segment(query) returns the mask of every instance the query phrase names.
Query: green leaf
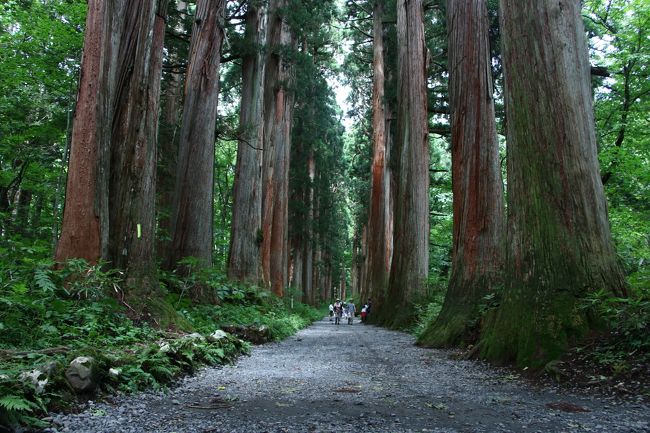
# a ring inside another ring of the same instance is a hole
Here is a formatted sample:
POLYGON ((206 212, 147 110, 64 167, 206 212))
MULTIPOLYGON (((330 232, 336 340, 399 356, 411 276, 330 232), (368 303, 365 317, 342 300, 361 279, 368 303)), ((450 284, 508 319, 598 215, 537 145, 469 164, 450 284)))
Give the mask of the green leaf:
POLYGON ((27 293, 28 289, 28 288, 24 282, 21 282, 14 284, 12 287, 13 292, 17 294, 23 294, 27 293))
POLYGON ((0 407, 10 411, 26 411, 30 412, 34 409, 34 404, 25 398, 14 395, 8 395, 0 398, 0 407))
POLYGON ((34 275, 34 279, 36 286, 46 292, 52 293, 56 291, 57 287, 52 281, 50 277, 49 272, 43 269, 37 269, 34 275))

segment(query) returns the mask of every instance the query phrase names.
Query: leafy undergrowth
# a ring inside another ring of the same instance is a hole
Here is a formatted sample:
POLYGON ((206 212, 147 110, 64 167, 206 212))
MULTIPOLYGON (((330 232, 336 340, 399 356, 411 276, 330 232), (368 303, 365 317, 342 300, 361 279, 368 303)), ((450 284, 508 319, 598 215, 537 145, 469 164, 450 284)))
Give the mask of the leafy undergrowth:
POLYGON ((560 360, 549 365, 545 370, 547 376, 561 383, 576 387, 593 390, 610 395, 617 395, 650 401, 650 336, 648 332, 650 325, 650 290, 635 286, 630 297, 626 298, 611 297, 607 292, 599 292, 592 295, 587 299, 584 306, 606 321, 608 332, 594 335, 579 346, 572 349, 560 360))
POLYGON ((82 356, 94 358, 96 387, 93 396, 165 387, 181 375, 191 373, 201 366, 227 363, 248 350, 249 344, 229 334, 218 331, 222 326, 235 324, 267 326, 270 339, 277 340, 287 337, 322 316, 322 311, 297 303, 291 308, 282 300, 264 291, 227 282, 222 276, 212 273, 180 279, 170 275, 162 275, 169 306, 176 310, 172 328, 162 329, 142 320, 123 301, 119 274, 77 261, 70 262, 62 269, 54 271, 50 263, 36 263, 16 261, 10 269, 0 268, 0 426, 43 425, 42 418, 51 410, 72 410, 77 402, 88 395, 77 395, 65 377, 65 370, 73 359, 82 356), (187 297, 187 289, 198 282, 214 291, 219 305, 195 305, 187 297))
POLYGON ((585 344, 571 350, 560 360, 548 366, 545 370, 546 377, 565 386, 592 391, 606 395, 617 395, 624 398, 650 402, 650 354, 647 350, 643 351, 629 351, 617 348, 616 335, 611 334, 590 338, 585 344))
POLYGON ((432 277, 428 284, 428 295, 426 299, 414 305, 415 319, 414 325, 405 331, 419 338, 422 334, 436 319, 442 309, 447 288, 447 284, 446 280, 439 280, 432 277))

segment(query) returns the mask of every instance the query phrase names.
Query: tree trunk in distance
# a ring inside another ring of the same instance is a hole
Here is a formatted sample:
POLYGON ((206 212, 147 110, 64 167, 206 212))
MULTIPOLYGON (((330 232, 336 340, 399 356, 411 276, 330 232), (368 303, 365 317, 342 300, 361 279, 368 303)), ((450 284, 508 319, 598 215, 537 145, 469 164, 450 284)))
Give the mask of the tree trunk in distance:
POLYGON ((126 284, 130 297, 144 303, 148 295, 158 295, 157 268, 154 252, 155 238, 155 218, 156 140, 159 111, 160 87, 167 4, 166 0, 139 0, 115 3, 113 28, 119 28, 119 42, 113 46, 118 49, 111 54, 117 68, 112 88, 115 102, 110 145, 110 174, 108 178, 108 226, 110 230, 107 257, 113 267, 125 270, 126 284))
POLYGON ((260 279, 260 247, 262 196, 261 184, 262 178, 263 116, 265 64, 262 48, 266 39, 266 10, 264 6, 255 6, 251 4, 247 13, 245 36, 248 50, 242 59, 242 91, 240 111, 240 133, 242 137, 238 144, 237 161, 234 185, 232 225, 228 267, 228 277, 240 281, 258 283, 260 279))
POLYGON ((368 261, 367 224, 364 224, 361 230, 361 243, 360 247, 361 255, 360 253, 359 273, 358 277, 360 298, 361 298, 361 302, 367 302, 371 295, 366 284, 367 279, 368 261))
POLYGON ((161 117, 158 140, 157 188, 158 202, 157 206, 158 236, 156 251, 158 258, 163 261, 164 266, 168 266, 167 259, 170 254, 172 213, 173 209, 175 182, 177 171, 177 163, 179 144, 179 137, 180 115, 182 111, 182 75, 170 70, 168 77, 161 117))
POLYGON ((45 193, 38 193, 35 204, 33 208, 31 217, 30 221, 31 231, 32 234, 38 234, 40 229, 42 231, 41 221, 43 210, 45 203, 45 193))
POLYGON ((505 253, 504 201, 492 89, 491 61, 488 35, 489 25, 486 0, 449 0, 447 4, 447 17, 449 41, 449 95, 451 111, 453 208, 454 214, 452 270, 444 305, 436 321, 428 326, 418 343, 440 347, 472 342, 477 338, 480 305, 484 296, 493 291, 501 283, 505 253))
POLYGON ((307 202, 308 208, 303 241, 303 256, 304 263, 302 271, 303 275, 302 289, 304 293, 305 303, 311 304, 315 298, 313 291, 313 256, 314 234, 314 182, 316 171, 315 161, 313 149, 311 149, 308 161, 308 169, 309 183, 306 188, 307 202))
POLYGON ((359 253, 359 235, 356 231, 353 240, 352 247, 351 286, 352 296, 356 297, 356 295, 360 297, 360 293, 358 284, 359 272, 359 267, 358 263, 360 254, 359 253))
POLYGON ((403 327, 413 320, 412 303, 426 293, 429 259, 429 151, 427 117, 426 58, 422 4, 422 0, 397 0, 398 82, 397 133, 396 148, 398 161, 394 227, 394 250, 386 304, 378 309, 373 308, 374 319, 391 327, 403 327))
POLYGON ((487 359, 537 368, 560 356, 567 347, 595 327, 597 318, 582 309, 581 299, 592 291, 605 290, 618 295, 625 294, 625 282, 615 254, 609 228, 605 198, 598 167, 587 45, 578 2, 502 0, 500 4, 508 129, 508 243, 505 287, 499 308, 487 317, 485 328, 481 336, 481 354, 487 359))
POLYGON ((20 188, 19 195, 14 222, 15 231, 24 236, 30 236, 30 231, 29 217, 32 198, 32 190, 20 188))
MULTIPOLYGON (((197 5, 192 34, 186 79, 183 118, 180 135, 179 151, 172 226, 171 265, 176 268, 182 259, 192 257, 198 259, 198 265, 202 267, 210 267, 212 263, 214 212, 214 162, 215 128, 217 113, 220 58, 223 38, 222 20, 225 0, 200 0, 197 5)), ((193 293, 194 297, 203 298, 203 293, 193 293)))

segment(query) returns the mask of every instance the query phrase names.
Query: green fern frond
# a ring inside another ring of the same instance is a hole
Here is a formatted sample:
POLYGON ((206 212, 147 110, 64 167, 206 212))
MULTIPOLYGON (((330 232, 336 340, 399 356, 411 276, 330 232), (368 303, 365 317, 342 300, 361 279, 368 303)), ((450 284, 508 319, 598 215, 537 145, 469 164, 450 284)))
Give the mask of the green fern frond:
POLYGON ((8 411, 23 411, 32 412, 36 405, 28 400, 22 397, 14 395, 8 395, 0 398, 0 408, 4 409, 8 411))
POLYGON ((44 291, 49 292, 55 292, 57 288, 50 276, 48 271, 44 269, 36 269, 34 275, 34 281, 37 287, 44 291))

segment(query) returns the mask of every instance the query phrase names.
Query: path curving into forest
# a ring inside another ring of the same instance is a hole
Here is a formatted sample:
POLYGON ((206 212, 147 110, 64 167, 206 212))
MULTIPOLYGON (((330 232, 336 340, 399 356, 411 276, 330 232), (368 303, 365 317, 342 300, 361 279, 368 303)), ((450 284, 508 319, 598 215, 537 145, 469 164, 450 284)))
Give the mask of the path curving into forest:
POLYGON ((536 390, 504 369, 495 368, 479 362, 450 359, 449 352, 415 347, 410 335, 361 324, 335 326, 325 318, 285 341, 253 348, 251 356, 241 358, 236 365, 205 369, 166 393, 144 394, 121 398, 112 403, 95 403, 81 414, 55 417, 59 427, 48 431, 86 433, 114 432, 129 433, 159 433, 354 432, 545 432, 650 432, 650 407, 639 403, 624 403, 600 397, 579 396, 555 389, 536 390))

